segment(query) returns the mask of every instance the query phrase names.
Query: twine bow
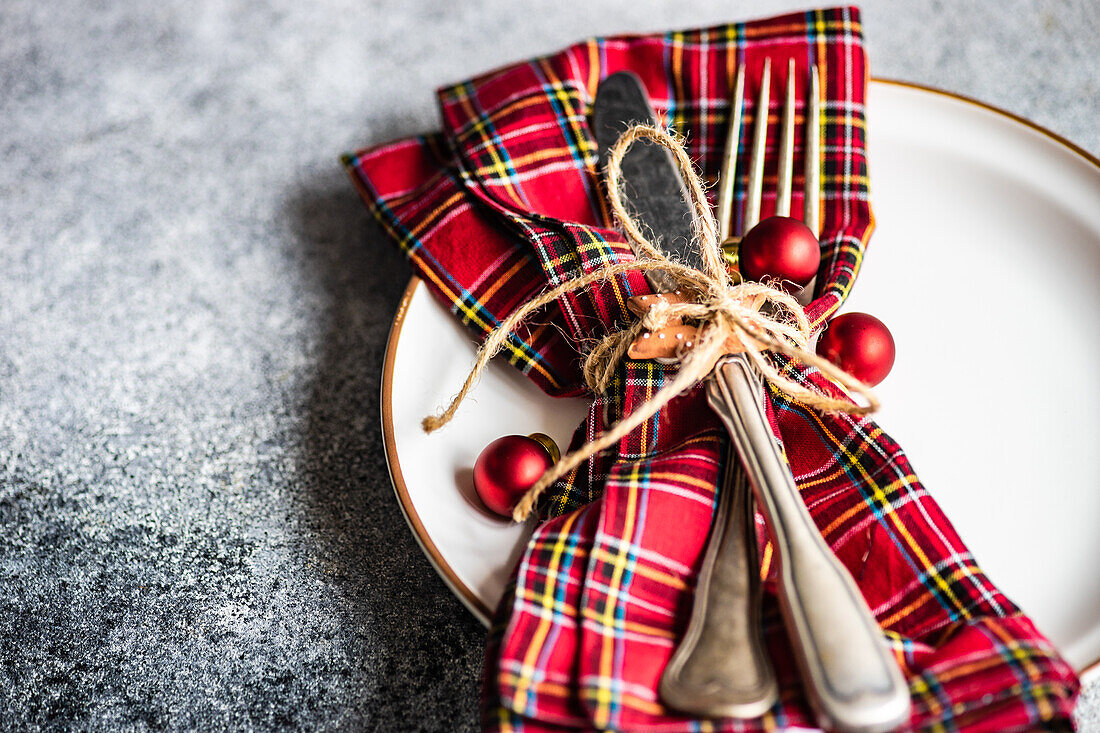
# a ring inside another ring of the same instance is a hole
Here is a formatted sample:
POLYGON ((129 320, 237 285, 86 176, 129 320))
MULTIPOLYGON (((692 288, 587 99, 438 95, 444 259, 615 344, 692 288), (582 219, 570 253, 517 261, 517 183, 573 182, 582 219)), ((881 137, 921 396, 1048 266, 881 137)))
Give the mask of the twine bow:
POLYGON ((487 337, 463 386, 446 409, 421 421, 428 434, 448 423, 493 356, 503 348, 509 335, 532 313, 565 294, 598 282, 607 282, 628 271, 662 271, 691 296, 683 301, 660 299, 629 327, 606 336, 589 354, 584 365, 585 380, 594 393, 603 393, 633 342, 646 333, 654 333, 681 319, 697 323, 691 349, 681 352, 680 367, 674 377, 651 398, 597 437, 565 456, 542 475, 515 507, 512 518, 521 522, 529 516, 541 492, 593 455, 615 444, 675 398, 707 377, 717 361, 730 351, 743 351, 768 383, 791 398, 820 411, 863 415, 877 410, 879 402, 866 385, 814 353, 808 345, 813 331, 801 306, 789 293, 765 283, 745 282, 735 284, 724 263, 715 220, 706 199, 703 184, 680 141, 663 128, 636 124, 623 134, 609 152, 606 175, 611 208, 638 257, 635 261, 609 265, 561 284, 519 307, 487 337), (693 231, 705 267, 702 271, 668 259, 644 234, 623 205, 621 161, 631 145, 644 137, 670 150, 687 184, 694 216, 693 231), (777 351, 813 367, 866 400, 863 405, 812 390, 784 376, 763 353, 777 351))

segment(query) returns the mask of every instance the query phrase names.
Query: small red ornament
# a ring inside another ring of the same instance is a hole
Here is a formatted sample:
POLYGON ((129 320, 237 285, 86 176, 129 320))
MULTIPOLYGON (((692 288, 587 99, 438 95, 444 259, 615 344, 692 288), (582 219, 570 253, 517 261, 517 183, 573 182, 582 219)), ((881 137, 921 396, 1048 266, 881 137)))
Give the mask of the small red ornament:
POLYGON ((895 343, 889 330, 882 321, 866 313, 851 312, 838 316, 831 321, 817 343, 816 352, 869 386, 874 386, 880 383, 891 371, 895 358, 895 343))
POLYGON ((794 287, 788 286, 788 290, 797 290, 807 285, 815 276, 820 265, 820 245, 814 232, 801 221, 787 216, 772 216, 761 221, 746 233, 739 244, 738 263, 740 272, 746 280, 759 281, 769 277, 779 279, 785 283, 793 283, 794 287))
POLYGON ((560 457, 560 451, 552 439, 541 433, 534 433, 528 436, 509 435, 496 439, 483 449, 474 465, 473 476, 475 490, 488 509, 502 516, 510 516, 513 509, 526 492, 560 457))

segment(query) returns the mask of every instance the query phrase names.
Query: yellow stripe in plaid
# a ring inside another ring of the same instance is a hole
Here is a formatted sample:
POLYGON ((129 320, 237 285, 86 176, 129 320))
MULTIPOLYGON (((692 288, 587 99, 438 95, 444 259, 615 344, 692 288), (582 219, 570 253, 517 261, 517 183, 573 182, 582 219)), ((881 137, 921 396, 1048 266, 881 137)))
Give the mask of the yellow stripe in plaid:
MULTIPOLYGON (((853 517, 857 515, 864 515, 865 522, 873 522, 873 516, 866 516, 866 505, 861 503, 852 506, 841 514, 820 532, 834 549, 836 546, 830 538, 835 531, 853 517)), ((843 467, 815 481, 804 482, 800 486, 801 491, 823 483, 829 483, 840 477, 844 472, 843 467)), ((916 482, 917 478, 914 474, 908 473, 885 487, 887 493, 891 493, 903 486, 916 482)))
MULTIPOLYGON (((663 572, 641 563, 632 568, 632 573, 639 575, 655 582, 661 583, 678 590, 685 590, 689 588, 681 576, 663 572)), ((613 553, 609 552, 601 546, 593 549, 592 555, 595 560, 612 564, 618 562, 623 553, 613 553)), ((617 587, 612 584, 612 588, 617 587)))
MULTIPOLYGON (((619 700, 624 704, 651 715, 657 715, 665 712, 665 708, 658 703, 624 690, 619 693, 619 700)), ((599 703, 599 693, 615 686, 618 680, 607 678, 588 678, 584 680, 585 686, 585 699, 593 700, 592 688, 597 691, 595 702, 599 703)), ((593 719, 594 723, 602 729, 604 725, 593 719)))
POLYGON ((419 239, 424 232, 439 223, 441 218, 440 214, 449 209, 457 203, 465 201, 467 197, 465 193, 461 191, 457 191, 435 206, 425 218, 408 230, 409 235, 419 239))
POLYGON ((575 524, 581 513, 574 513, 568 517, 559 531, 553 547, 551 559, 547 567, 548 574, 543 586, 542 606, 544 610, 524 659, 522 668, 515 687, 516 692, 514 704, 515 709, 522 710, 527 708, 528 692, 536 682, 535 675, 539 673, 537 665, 539 655, 543 649, 547 636, 554 625, 554 615, 550 610, 553 606, 554 594, 557 584, 562 559, 575 524))
MULTIPOLYGON (((887 627, 891 626, 907 616, 929 601, 922 597, 914 600, 909 604, 896 610, 890 615, 880 620, 880 625, 887 627)), ((960 565, 956 564, 946 577, 953 583, 980 574, 980 568, 972 562, 960 565)), ((926 573, 926 577, 934 577, 937 582, 945 582, 943 573, 933 569, 926 573)), ((970 618, 974 615, 969 608, 960 606, 956 609, 959 615, 964 618, 970 618)))
MULTIPOLYGON (((497 277, 496 281, 485 290, 481 297, 482 300, 488 300, 492 298, 499 289, 506 285, 511 278, 524 267, 525 262, 521 259, 516 262, 513 266, 497 277)), ((543 323, 540 327, 546 327, 543 323)))
MULTIPOLYGON (((638 483, 640 476, 640 465, 635 463, 631 468, 626 489, 626 510, 621 535, 626 541, 622 543, 620 551, 611 558, 613 572, 609 585, 614 591, 608 594, 600 620, 604 627, 609 628, 613 627, 615 614, 618 608, 617 597, 626 568, 630 563, 630 556, 626 549, 634 538, 637 517, 638 483)), ((613 686, 600 684, 596 691, 596 706, 592 713, 593 723, 599 727, 607 727, 610 723, 610 707, 613 695, 613 686)), ((611 635, 604 635, 602 639, 602 648, 599 668, 601 676, 605 679, 611 679, 614 656, 614 646, 618 640, 611 635)))
MULTIPOLYGON (((508 176, 509 167, 499 153, 500 148, 491 142, 491 135, 485 148, 489 153, 495 164, 491 169, 484 169, 498 174, 512 199, 519 204, 524 203, 524 199, 516 188, 512 184, 508 176)), ((462 94, 460 103, 471 119, 478 119, 479 115, 472 105, 470 94, 462 94)), ((474 127, 479 131, 484 131, 490 123, 490 117, 486 116, 478 121, 474 127)))
MULTIPOLYGON (((1029 642, 1024 642, 1015 637, 1002 627, 999 623, 993 621, 986 626, 1000 641, 1002 653, 1010 656, 1022 668, 1031 683, 1042 679, 1042 675, 1034 663, 1033 653, 1034 645, 1029 642)), ((1040 696, 1035 699, 1036 704, 1045 717, 1052 710, 1046 696, 1040 696)))
MULTIPOLYGON (((857 471, 860 475, 862 484, 873 498, 875 506, 886 509, 892 506, 885 491, 864 469, 857 455, 850 452, 845 442, 832 432, 817 413, 804 407, 800 412, 815 423, 820 433, 826 436, 835 447, 834 453, 842 455, 848 467, 857 471)), ((905 526, 896 511, 881 511, 882 516, 892 525, 897 535, 903 538, 912 556, 918 560, 928 577, 962 614, 967 614, 966 604, 962 603, 950 586, 939 573, 935 572, 935 564, 928 557, 924 550, 905 526)), ((882 430, 876 425, 866 437, 858 442, 861 454, 878 438, 882 435, 882 430)), ((894 490, 907 484, 903 478, 886 486, 894 490)))
POLYGON ((869 211, 870 222, 862 236, 859 249, 843 245, 841 249, 843 253, 853 257, 850 279, 840 287, 833 287, 828 291, 837 295, 837 299, 812 322, 812 327, 816 329, 829 320, 846 298, 861 268, 864 253, 870 238, 875 228, 875 223, 873 212, 869 211))
MULTIPOLYGON (((584 609, 583 614, 584 620, 593 622, 589 626, 595 628, 601 632, 607 631, 622 632, 627 632, 654 639, 670 640, 676 637, 670 628, 664 628, 625 619, 615 621, 612 627, 606 626, 606 614, 599 613, 590 609, 584 609)), ((613 638, 610 634, 604 638, 613 638)))
MULTIPOLYGON (((493 119, 500 119, 511 115, 530 107, 538 107, 545 104, 545 97, 540 94, 536 93, 516 98, 499 107, 486 110, 484 116, 471 117, 472 122, 458 132, 456 136, 458 140, 465 141, 473 137, 480 137, 483 141, 472 148, 471 152, 478 152, 495 147, 495 143, 483 134, 493 119)), ((464 109, 470 111, 468 104, 468 97, 463 97, 464 109)))
MULTIPOLYGON (((525 168, 525 175, 538 169, 528 168, 531 164, 553 159, 568 158, 573 157, 568 147, 545 148, 520 156, 515 157, 511 161, 514 166, 525 168)), ((498 165, 478 167, 477 172, 481 176, 500 170, 498 165)))

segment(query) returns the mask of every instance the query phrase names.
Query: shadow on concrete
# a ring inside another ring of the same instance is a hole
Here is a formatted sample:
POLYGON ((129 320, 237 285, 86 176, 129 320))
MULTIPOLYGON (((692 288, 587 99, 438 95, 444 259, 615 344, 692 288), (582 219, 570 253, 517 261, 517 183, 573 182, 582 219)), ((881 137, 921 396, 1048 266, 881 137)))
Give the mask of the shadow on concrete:
POLYGON ((316 367, 306 412, 309 418, 301 438, 301 483, 303 490, 304 521, 314 534, 326 573, 332 574, 341 597, 338 601, 354 647, 346 650, 346 678, 330 682, 362 687, 361 707, 347 713, 352 726, 383 730, 475 730, 477 726, 477 695, 484 641, 484 629, 450 592, 422 554, 399 509, 387 472, 380 428, 380 380, 389 325, 412 270, 367 210, 336 160, 331 170, 291 192, 286 206, 307 278, 316 278, 310 291, 322 293, 327 300, 318 310, 316 367))

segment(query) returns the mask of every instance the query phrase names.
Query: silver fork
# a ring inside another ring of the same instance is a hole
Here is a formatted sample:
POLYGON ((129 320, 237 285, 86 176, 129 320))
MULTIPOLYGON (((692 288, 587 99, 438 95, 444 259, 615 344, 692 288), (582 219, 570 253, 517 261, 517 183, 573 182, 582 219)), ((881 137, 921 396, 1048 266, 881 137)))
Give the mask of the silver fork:
MULTIPOLYGON (((846 731, 890 731, 908 720, 910 700, 905 683, 882 638, 882 633, 850 575, 824 542, 798 492, 782 449, 771 432, 763 406, 766 395, 760 377, 745 355, 726 356, 708 381, 708 401, 726 425, 753 493, 766 519, 776 558, 780 607, 806 690, 823 726, 846 731)), ((701 573, 692 620, 662 679, 661 694, 671 706, 704 715, 748 717, 758 715, 774 701, 774 677, 761 652, 757 606, 728 624, 715 617, 731 604, 746 602, 731 597, 731 587, 722 577, 735 577, 742 563, 754 568, 751 497, 735 476, 724 491, 701 573)), ((768 118, 771 59, 764 66, 759 93, 742 234, 759 221, 768 118)), ((817 232, 820 158, 818 138, 820 113, 817 70, 812 68, 806 111, 806 162, 803 219, 817 232)), ((734 88, 725 163, 720 181, 718 213, 723 239, 728 235, 744 96, 744 65, 740 66, 734 88)), ((794 61, 788 68, 777 186, 777 215, 788 215, 792 185, 795 106, 794 61)))

